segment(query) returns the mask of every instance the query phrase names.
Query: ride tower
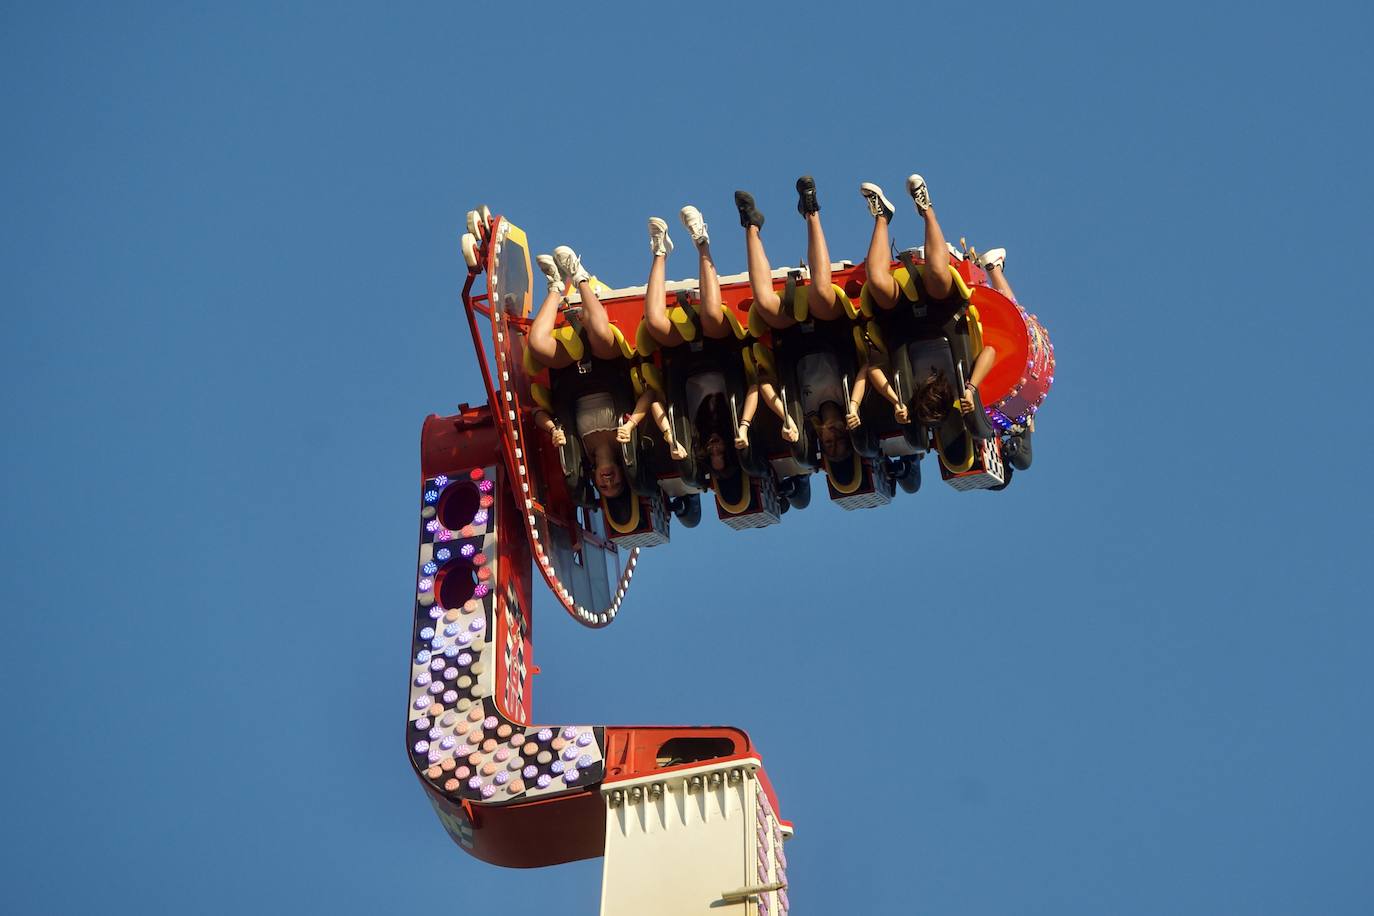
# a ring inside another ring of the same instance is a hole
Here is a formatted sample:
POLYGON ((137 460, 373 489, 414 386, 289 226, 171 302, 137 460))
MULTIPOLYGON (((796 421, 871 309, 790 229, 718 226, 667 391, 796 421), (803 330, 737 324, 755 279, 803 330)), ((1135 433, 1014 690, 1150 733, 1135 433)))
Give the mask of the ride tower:
MULTIPOLYGON (((787 914, 789 906, 784 843, 792 836, 755 745, 740 728, 533 724, 532 594, 539 580, 573 619, 589 629, 609 626, 622 608, 643 548, 669 543, 671 526, 700 524, 705 503, 728 528, 766 527, 809 505, 815 475, 831 501, 847 511, 874 508, 920 490, 922 459, 933 452, 942 480, 957 490, 1001 490, 1030 465, 1030 429, 1053 381, 1054 349, 1039 319, 993 289, 972 257, 956 261, 957 319, 923 340, 901 339, 902 312, 879 313, 868 295, 863 265, 831 264, 832 281, 847 318, 829 326, 806 315, 806 268, 774 270, 774 286, 798 322, 790 333, 769 332, 752 309, 747 274, 720 277, 723 305, 732 333, 723 344, 701 339, 696 281, 669 282, 670 316, 686 342, 677 353, 661 352, 643 329, 645 287, 612 289, 591 278, 625 358, 613 377, 602 377, 579 337, 576 292, 554 333, 571 364, 558 375, 539 363, 526 345, 533 302, 530 250, 523 230, 485 209, 469 212, 463 303, 488 402, 424 420, 421 438, 420 520, 407 725, 408 757, 445 829, 460 847, 485 862, 512 867, 536 867, 602 856, 602 914, 704 914, 739 906, 747 914, 787 914), (687 458, 671 458, 666 437, 653 430, 633 434, 619 456, 629 484, 622 500, 596 496, 576 436, 557 446, 535 422, 537 410, 556 415, 573 431, 570 398, 593 384, 620 385, 629 398, 651 386, 669 402, 667 427, 681 442, 693 434, 686 410, 674 411, 691 372, 719 372, 734 412, 751 377, 766 370, 781 383, 783 412, 802 430, 795 442, 782 436, 783 422, 764 410, 732 485, 687 458), (839 351, 884 347, 899 397, 911 399, 915 380, 934 370, 961 381, 984 345, 997 354, 972 405, 929 428, 865 406, 849 460, 832 462, 820 451, 801 410, 796 362, 826 347, 839 351)), ((907 251, 892 268, 913 316, 926 307, 918 287, 922 263, 907 251)))

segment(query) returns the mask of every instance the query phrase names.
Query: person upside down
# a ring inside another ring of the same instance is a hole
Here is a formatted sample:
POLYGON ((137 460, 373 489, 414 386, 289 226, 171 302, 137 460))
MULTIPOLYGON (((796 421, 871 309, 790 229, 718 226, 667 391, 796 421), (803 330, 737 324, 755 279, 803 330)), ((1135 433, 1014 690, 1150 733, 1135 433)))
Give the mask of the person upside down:
MULTIPOLYGON (((669 447, 670 456, 676 461, 686 457, 686 449, 676 441, 661 398, 653 388, 646 385, 630 413, 618 421, 613 396, 608 392, 594 392, 580 396, 575 403, 576 433, 593 468, 592 483, 599 493, 608 499, 620 496, 627 486, 620 445, 631 442, 635 428, 648 416, 652 416, 669 447)), ((614 361, 621 357, 615 334, 606 311, 589 282, 590 276, 571 247, 559 246, 552 255, 539 255, 535 260, 548 281, 548 292, 530 327, 527 344, 539 362, 552 369, 566 368, 574 361, 559 345, 553 333, 563 302, 563 289, 571 282, 581 295, 582 325, 589 350, 594 359, 614 361)), ((559 447, 567 442, 565 430, 543 407, 535 409, 535 421, 559 447)))

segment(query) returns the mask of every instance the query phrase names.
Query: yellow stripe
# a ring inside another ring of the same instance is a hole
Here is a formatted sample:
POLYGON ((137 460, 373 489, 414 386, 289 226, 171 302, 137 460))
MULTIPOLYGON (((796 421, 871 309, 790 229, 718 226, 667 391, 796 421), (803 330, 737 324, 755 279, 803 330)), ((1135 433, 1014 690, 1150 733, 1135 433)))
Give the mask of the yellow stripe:
MULTIPOLYGON (((848 495, 856 492, 862 483, 864 475, 861 470, 854 474, 851 482, 843 485, 837 482, 832 472, 831 464, 828 458, 822 455, 823 466, 830 484, 834 489, 844 495, 848 495)), ((857 456, 851 452, 849 461, 853 462, 857 461, 857 456)))
POLYGON ((741 471, 739 476, 742 497, 739 503, 733 505, 725 501, 717 485, 716 479, 712 477, 712 488, 715 492, 717 503, 731 514, 740 514, 749 508, 752 497, 752 485, 748 480, 748 476, 741 471))
POLYGON ((640 500, 637 494, 631 493, 629 499, 632 509, 630 517, 625 525, 620 524, 615 518, 604 495, 601 496, 602 509, 608 521, 614 530, 621 534, 633 534, 640 526, 640 500))
POLYGON ((537 405, 547 411, 552 415, 554 412, 554 407, 549 389, 538 383, 531 383, 530 387, 532 396, 537 405))

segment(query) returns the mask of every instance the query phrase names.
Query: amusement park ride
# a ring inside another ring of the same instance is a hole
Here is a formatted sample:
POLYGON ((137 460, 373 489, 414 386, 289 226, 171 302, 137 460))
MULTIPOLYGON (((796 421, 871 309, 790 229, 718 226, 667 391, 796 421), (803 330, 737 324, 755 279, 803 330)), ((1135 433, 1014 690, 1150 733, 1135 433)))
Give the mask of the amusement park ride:
MULTIPOLYGON (((750 914, 784 914, 789 910, 784 843, 792 834, 750 736, 738 728, 531 724, 532 590, 537 575, 574 621, 595 629, 610 624, 622 608, 642 548, 668 543, 671 522, 695 526, 705 500, 729 528, 763 527, 809 505, 812 474, 822 474, 830 499, 845 510, 880 506, 919 488, 921 459, 932 451, 942 479, 958 490, 1003 488, 1030 463, 1030 427, 1053 381, 1054 351, 1037 319, 993 289, 973 259, 956 259, 957 289, 967 302, 943 338, 889 343, 897 391, 909 399, 912 379, 934 365, 960 378, 983 343, 995 347, 998 360, 981 385, 982 410, 928 429, 916 421, 899 426, 889 410, 864 406, 845 468, 823 458, 811 434, 786 443, 778 418, 763 410, 735 482, 718 481, 692 457, 673 461, 659 431, 646 423, 623 448, 628 490, 609 502, 591 487, 576 435, 557 448, 533 418, 540 407, 561 419, 587 385, 625 386, 616 401, 649 384, 666 395, 677 440, 690 443, 694 431, 679 398, 685 377, 703 366, 723 366, 734 400, 755 366, 766 360, 777 369, 785 411, 807 430, 796 397, 795 359, 825 334, 804 312, 806 269, 776 270, 774 285, 800 319, 794 333, 771 332, 751 314, 750 286, 743 275, 721 277, 722 300, 735 338, 723 358, 699 335, 696 282, 669 282, 670 317, 688 342, 665 352, 641 331, 645 288, 609 289, 592 280, 620 338, 623 360, 613 375, 600 374, 580 345, 575 291, 555 333, 574 364, 551 372, 525 348, 533 303, 531 259, 524 231, 484 208, 469 213, 463 301, 488 403, 425 419, 421 439, 420 529, 406 743, 410 760, 445 829, 461 847, 484 862, 530 868, 604 856, 602 914, 703 914, 726 906, 750 914)), ((839 344, 853 349, 850 332, 894 335, 865 292, 865 268, 841 261, 831 268, 847 317, 839 344)), ((919 260, 907 253, 894 264, 894 275, 918 303, 919 260)))

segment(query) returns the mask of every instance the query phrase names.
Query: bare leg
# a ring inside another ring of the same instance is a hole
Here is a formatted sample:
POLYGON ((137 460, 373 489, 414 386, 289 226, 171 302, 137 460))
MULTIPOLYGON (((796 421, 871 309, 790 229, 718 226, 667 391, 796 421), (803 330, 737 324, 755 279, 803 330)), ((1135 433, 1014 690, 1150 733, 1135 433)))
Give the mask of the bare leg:
POLYGON ((901 401, 895 389, 882 369, 874 365, 869 367, 868 376, 877 391, 894 406, 894 416, 898 423, 905 424, 909 421, 909 413, 907 408, 901 401))
POLYGON ((808 263, 811 274, 811 282, 807 292, 809 310, 815 317, 825 320, 836 319, 840 313, 836 303, 836 294, 832 284, 830 258, 828 252, 828 248, 818 213, 810 213, 805 216, 808 236, 808 263))
POLYGON ((1016 301, 1016 298, 1011 286, 1007 280, 1002 266, 992 266, 985 269, 994 289, 1009 299, 1016 301))
POLYGON ((553 336, 553 331, 563 299, 561 290, 556 288, 549 291, 530 327, 527 344, 541 363, 552 368, 561 368, 569 364, 572 360, 560 350, 553 336))
POLYGON ((746 229, 747 262, 750 284, 756 306, 760 314, 771 327, 783 329, 796 323, 790 314, 784 315, 781 309, 781 298, 772 288, 771 268, 757 227, 751 226, 746 229))
POLYGON ((654 255, 650 271, 645 296, 645 316, 650 334, 660 345, 669 347, 680 345, 684 339, 668 318, 666 306, 666 255, 654 255))
POLYGON ((785 441, 796 442, 799 438, 799 431, 791 417, 786 414, 784 404, 779 392, 771 379, 760 379, 758 386, 767 407, 782 420, 783 425, 782 436, 785 441))
POLYGON ((718 340, 729 335, 730 330, 724 316, 719 279, 710 251, 709 242, 705 242, 698 246, 699 262, 699 287, 702 305, 701 315, 702 325, 705 336, 718 340))
POLYGON ((621 355, 615 343, 615 337, 605 308, 593 290, 588 280, 583 280, 578 285, 583 311, 583 323, 587 333, 589 345, 593 355, 602 359, 615 359, 621 355))
POLYGON ((925 289, 936 300, 947 298, 953 286, 953 280, 951 274, 950 257, 946 241, 932 206, 927 208, 921 215, 925 223, 925 238, 924 242, 925 268, 923 278, 925 289))
POLYGON ((890 262, 890 254, 891 248, 888 221, 879 215, 875 220, 874 228, 865 262, 869 292, 875 304, 884 309, 890 309, 895 305, 898 298, 898 285, 891 273, 890 262))

